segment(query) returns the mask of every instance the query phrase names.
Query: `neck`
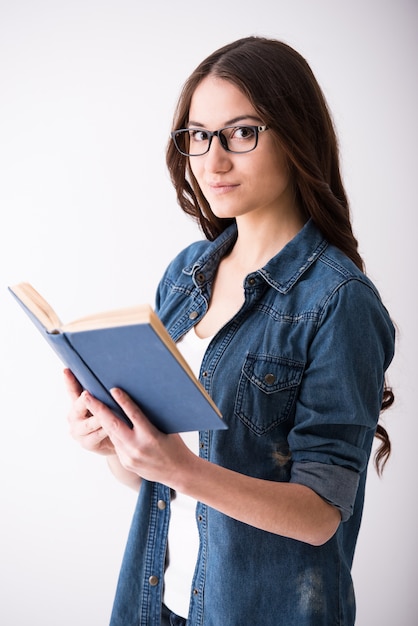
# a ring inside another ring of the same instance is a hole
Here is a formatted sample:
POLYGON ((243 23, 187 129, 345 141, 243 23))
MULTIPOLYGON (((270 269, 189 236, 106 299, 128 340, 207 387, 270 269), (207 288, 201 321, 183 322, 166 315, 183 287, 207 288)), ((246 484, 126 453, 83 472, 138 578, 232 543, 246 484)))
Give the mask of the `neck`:
POLYGON ((306 221, 298 214, 294 214, 287 219, 282 219, 273 223, 269 220, 263 221, 259 221, 242 218, 237 218, 238 237, 230 256, 231 261, 233 260, 249 273, 262 267, 282 249, 302 228, 306 221))

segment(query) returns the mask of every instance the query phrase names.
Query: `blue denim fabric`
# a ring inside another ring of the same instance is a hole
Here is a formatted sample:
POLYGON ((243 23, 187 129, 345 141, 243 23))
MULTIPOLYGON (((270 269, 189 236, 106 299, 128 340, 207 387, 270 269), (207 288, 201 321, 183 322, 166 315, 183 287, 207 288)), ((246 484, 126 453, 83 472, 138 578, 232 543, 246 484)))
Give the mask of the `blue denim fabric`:
POLYGON ((180 617, 172 612, 163 604, 162 610, 161 621, 161 626, 186 626, 186 619, 180 617))
MULTIPOLYGON (((291 242, 263 268, 245 277, 245 302, 241 310, 213 337, 202 362, 200 379, 221 410, 229 427, 227 431, 200 432, 200 455, 207 460, 241 473, 268 480, 300 483, 311 488, 341 511, 342 522, 334 536, 323 546, 316 547, 248 526, 198 502, 196 516, 201 543, 191 592, 189 626, 352 626, 355 619, 355 601, 350 571, 362 514, 367 466, 382 399, 384 373, 394 354, 394 328, 374 286, 340 251, 328 244, 311 220, 291 242)), ((110 626, 160 626, 167 534, 170 512, 170 495, 168 487, 143 481, 123 561, 110 626)), ((173 338, 177 340, 205 315, 219 259, 233 246, 237 231, 233 225, 214 242, 200 241, 187 248, 171 264, 162 278, 157 295, 157 312, 173 338)))

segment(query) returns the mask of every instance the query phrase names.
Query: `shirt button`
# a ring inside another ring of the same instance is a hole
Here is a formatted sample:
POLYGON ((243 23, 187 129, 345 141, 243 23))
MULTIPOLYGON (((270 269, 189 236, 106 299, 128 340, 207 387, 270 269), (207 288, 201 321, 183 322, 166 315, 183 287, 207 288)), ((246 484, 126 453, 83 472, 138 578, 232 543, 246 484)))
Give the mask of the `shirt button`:
POLYGON ((163 500, 158 500, 157 505, 158 509, 161 510, 165 510, 166 506, 166 502, 163 500))
POLYGON ((199 522, 202 522, 203 521, 203 517, 202 515, 198 515, 198 518, 197 518, 199 522))
POLYGON ((192 311, 189 315, 189 319, 191 320, 195 320, 198 316, 198 312, 196 311, 192 311))
POLYGON ((275 381, 275 377, 274 374, 270 373, 269 373, 265 375, 264 380, 268 385, 272 385, 275 381))
POLYGON ((208 376, 208 372, 207 371, 203 371, 205 372, 202 372, 202 377, 206 378, 208 376))
POLYGON ((254 286, 256 283, 256 279, 254 277, 250 277, 252 278, 249 278, 248 283, 250 286, 254 286))
POLYGON ((199 592, 198 589, 194 588, 193 591, 193 595, 196 595, 194 596, 198 595, 199 592))
POLYGON ((205 280, 205 274, 203 273, 198 273, 196 276, 197 280, 199 283, 203 283, 205 280))
POLYGON ((157 576, 153 575, 152 574, 149 578, 149 583, 151 586, 155 586, 158 585, 159 581, 159 578, 157 576))

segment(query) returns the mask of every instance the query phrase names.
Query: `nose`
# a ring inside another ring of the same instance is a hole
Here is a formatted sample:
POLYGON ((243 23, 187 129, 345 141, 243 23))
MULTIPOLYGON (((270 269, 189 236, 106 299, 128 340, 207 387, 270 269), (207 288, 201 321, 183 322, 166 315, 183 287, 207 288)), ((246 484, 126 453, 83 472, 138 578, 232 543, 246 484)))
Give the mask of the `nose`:
POLYGON ((213 136, 209 151, 202 157, 205 158, 205 168, 209 171, 215 172, 220 171, 228 171, 231 166, 231 161, 230 154, 223 147, 219 136, 213 136))

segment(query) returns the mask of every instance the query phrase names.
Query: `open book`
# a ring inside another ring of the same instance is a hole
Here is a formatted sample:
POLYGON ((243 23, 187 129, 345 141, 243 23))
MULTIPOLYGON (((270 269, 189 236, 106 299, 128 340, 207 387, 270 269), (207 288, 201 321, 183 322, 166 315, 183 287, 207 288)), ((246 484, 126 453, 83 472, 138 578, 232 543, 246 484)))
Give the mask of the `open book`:
POLYGON ((196 378, 160 320, 148 304, 88 316, 67 324, 61 324, 59 317, 41 295, 28 283, 21 283, 8 288, 35 325, 68 368, 72 371, 83 387, 108 406, 120 417, 130 425, 130 421, 113 399, 109 391, 112 387, 120 387, 129 394, 156 427, 166 433, 202 430, 225 429, 226 427, 216 406, 201 384, 196 378))

